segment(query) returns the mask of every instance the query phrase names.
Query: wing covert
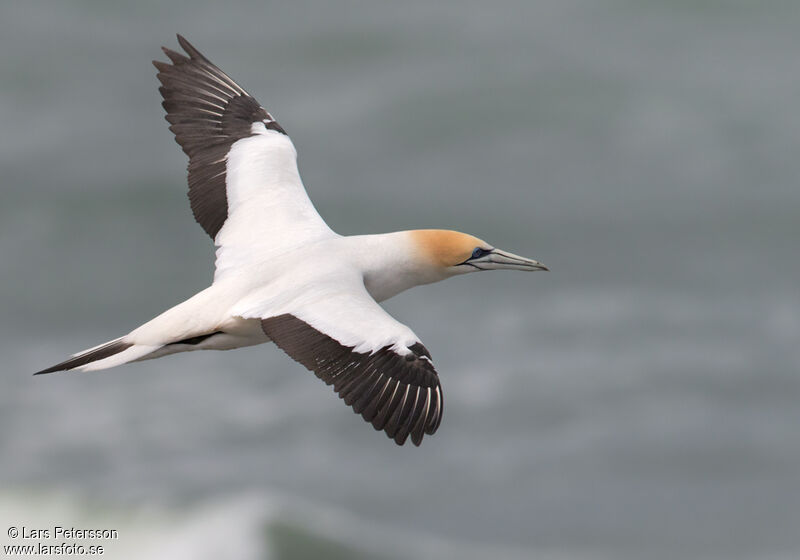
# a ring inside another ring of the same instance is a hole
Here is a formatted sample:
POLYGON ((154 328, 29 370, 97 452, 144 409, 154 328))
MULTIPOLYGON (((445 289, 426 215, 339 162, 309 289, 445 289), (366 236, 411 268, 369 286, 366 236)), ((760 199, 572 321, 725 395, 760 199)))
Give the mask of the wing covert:
POLYGON ((363 285, 349 284, 344 280, 335 292, 320 290, 319 297, 308 299, 301 298, 271 309, 256 305, 237 315, 247 318, 259 318, 264 332, 275 344, 333 388, 340 397, 377 430, 382 430, 400 446, 410 437, 415 446, 420 444, 425 434, 433 434, 440 424, 443 408, 441 385, 427 349, 410 329, 390 316, 381 306, 370 297, 363 285))
POLYGON ((179 34, 178 41, 189 57, 166 48, 162 48, 172 64, 160 61, 152 61, 159 71, 157 76, 162 85, 159 90, 162 95, 166 118, 177 142, 190 159, 188 169, 189 197, 194 217, 213 240, 228 216, 225 177, 227 155, 235 141, 252 136, 252 123, 263 122, 267 128, 285 134, 284 130, 258 102, 179 34))
POLYGON ((217 255, 217 271, 241 264, 259 253, 258 241, 268 238, 272 246, 289 245, 313 237, 332 233, 314 208, 305 191, 297 169, 295 147, 282 127, 253 97, 203 55, 184 38, 178 34, 178 42, 189 56, 163 48, 170 62, 155 61, 167 120, 178 144, 189 157, 188 171, 189 197, 193 216, 220 248, 217 255))
POLYGON ((262 319, 262 330, 287 354, 313 372, 328 385, 350 406, 377 430, 382 430, 400 446, 410 436, 413 444, 419 446, 425 434, 433 434, 440 424, 442 408, 441 386, 427 350, 420 342, 406 348, 408 353, 402 354, 388 344, 375 352, 356 352, 353 347, 346 346, 291 314, 262 319))

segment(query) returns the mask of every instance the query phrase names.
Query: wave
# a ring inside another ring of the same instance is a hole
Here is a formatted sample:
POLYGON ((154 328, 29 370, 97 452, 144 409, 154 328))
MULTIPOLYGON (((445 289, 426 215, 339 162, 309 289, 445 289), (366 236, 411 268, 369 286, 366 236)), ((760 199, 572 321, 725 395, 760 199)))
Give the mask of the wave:
MULTIPOLYGON (((498 546, 453 541, 429 534, 405 532, 360 518, 347 511, 307 502, 290 496, 268 495, 229 496, 196 504, 180 506, 102 503, 64 491, 0 491, 0 525, 3 529, 0 546, 75 543, 85 546, 99 545, 104 547, 104 558, 127 559, 211 560, 230 558, 238 560, 291 560, 324 558, 328 560, 392 560, 406 558, 456 557, 463 559, 497 557, 512 559, 530 558, 531 552, 498 546), (56 526, 67 528, 116 530, 116 539, 79 540, 53 535, 56 526), (35 530, 48 530, 50 538, 10 538, 8 533, 12 527, 29 535, 35 530)), ((544 558, 563 558, 546 554, 544 558)))

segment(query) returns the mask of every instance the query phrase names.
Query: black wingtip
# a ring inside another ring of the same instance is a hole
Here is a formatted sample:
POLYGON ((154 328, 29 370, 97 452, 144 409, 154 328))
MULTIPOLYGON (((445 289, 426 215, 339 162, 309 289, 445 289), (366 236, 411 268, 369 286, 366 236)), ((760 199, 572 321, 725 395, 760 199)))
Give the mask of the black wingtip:
POLYGON ((179 44, 190 57, 191 59, 204 61, 205 62, 211 62, 203 55, 187 40, 180 34, 176 34, 177 38, 179 44))
POLYGON ((166 47, 162 47, 162 50, 168 58, 169 58, 173 65, 179 65, 188 62, 190 58, 178 52, 173 50, 166 47))
MULTIPOLYGON (((192 45, 185 37, 178 33, 176 36, 179 44, 188 56, 167 47, 163 46, 161 48, 165 55, 169 58, 173 65, 181 64, 190 60, 204 62, 202 63, 212 64, 209 60, 192 45)), ((153 63, 160 71, 164 70, 161 66, 167 64, 160 61, 153 61, 153 63)))

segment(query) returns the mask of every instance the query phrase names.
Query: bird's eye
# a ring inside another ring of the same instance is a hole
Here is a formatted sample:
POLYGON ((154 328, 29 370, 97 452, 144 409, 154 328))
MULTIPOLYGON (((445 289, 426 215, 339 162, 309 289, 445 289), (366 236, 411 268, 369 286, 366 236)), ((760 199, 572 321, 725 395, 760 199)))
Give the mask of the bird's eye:
POLYGON ((489 251, 483 249, 479 247, 478 247, 473 250, 471 258, 475 259, 483 256, 489 252, 489 251))

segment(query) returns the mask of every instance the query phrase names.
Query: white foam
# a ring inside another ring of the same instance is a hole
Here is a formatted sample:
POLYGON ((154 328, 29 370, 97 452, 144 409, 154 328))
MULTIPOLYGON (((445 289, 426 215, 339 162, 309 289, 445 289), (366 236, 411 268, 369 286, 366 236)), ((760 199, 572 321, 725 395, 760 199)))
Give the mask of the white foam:
MULTIPOLYGON (((19 493, 0 493, 0 546, 38 543, 56 545, 62 542, 104 546, 104 558, 124 560, 130 559, 167 560, 216 560, 223 557, 241 560, 278 558, 276 553, 298 544, 294 539, 311 543, 313 549, 328 548, 343 550, 353 559, 370 558, 444 557, 470 559, 501 557, 511 560, 529 558, 531 552, 498 545, 457 542, 427 533, 402 531, 393 526, 383 526, 341 509, 313 504, 293 497, 255 496, 228 498, 183 509, 163 506, 109 506, 59 492, 19 493), (119 538, 110 540, 40 539, 8 538, 9 527, 52 530, 55 525, 80 529, 115 529, 119 538), (281 546, 276 546, 278 539, 286 539, 281 546)), ((563 558, 546 553, 542 559, 563 558)))
POLYGON ((89 502, 61 493, 5 493, 0 495, 0 546, 13 545, 34 545, 38 542, 49 545, 77 543, 84 546, 99 545, 104 547, 104 558, 118 559, 215 560, 220 558, 259 559, 266 557, 260 523, 264 516, 263 504, 252 500, 232 500, 211 504, 186 511, 144 507, 127 509, 89 502), (117 531, 118 538, 103 540, 82 540, 54 538, 54 526, 82 529, 112 529, 117 531), (49 530, 50 539, 11 539, 8 534, 9 527, 49 530))

